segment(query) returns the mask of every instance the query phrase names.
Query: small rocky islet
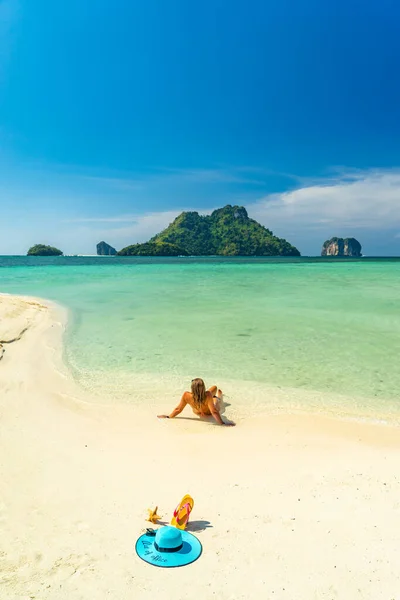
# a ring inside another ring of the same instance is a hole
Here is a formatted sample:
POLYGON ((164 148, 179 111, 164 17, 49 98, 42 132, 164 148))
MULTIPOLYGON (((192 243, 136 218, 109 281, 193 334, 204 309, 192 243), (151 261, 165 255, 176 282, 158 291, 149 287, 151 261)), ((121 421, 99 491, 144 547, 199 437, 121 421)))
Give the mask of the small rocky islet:
POLYGON ((102 256, 114 256, 117 254, 117 250, 110 245, 104 241, 102 241, 97 244, 96 248, 97 252, 97 255, 102 256))
POLYGON ((343 238, 333 237, 330 239, 325 241, 322 247, 321 256, 356 257, 362 257, 362 247, 359 241, 354 238, 343 238))

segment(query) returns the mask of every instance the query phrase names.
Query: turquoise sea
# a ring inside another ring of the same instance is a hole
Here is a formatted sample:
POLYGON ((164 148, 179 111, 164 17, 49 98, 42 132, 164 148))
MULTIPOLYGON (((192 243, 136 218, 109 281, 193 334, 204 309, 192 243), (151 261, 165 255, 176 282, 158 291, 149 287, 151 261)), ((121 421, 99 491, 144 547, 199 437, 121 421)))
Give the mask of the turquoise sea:
POLYGON ((398 365, 400 350, 400 259, 240 259, 204 258, 161 259, 98 257, 0 257, 0 291, 42 297, 61 303, 69 309, 69 322, 65 338, 65 358, 78 381, 104 402, 174 402, 195 376, 202 376, 209 385, 215 382, 223 387, 231 407, 226 413, 241 418, 254 411, 314 411, 351 417, 400 422, 400 370, 398 365))

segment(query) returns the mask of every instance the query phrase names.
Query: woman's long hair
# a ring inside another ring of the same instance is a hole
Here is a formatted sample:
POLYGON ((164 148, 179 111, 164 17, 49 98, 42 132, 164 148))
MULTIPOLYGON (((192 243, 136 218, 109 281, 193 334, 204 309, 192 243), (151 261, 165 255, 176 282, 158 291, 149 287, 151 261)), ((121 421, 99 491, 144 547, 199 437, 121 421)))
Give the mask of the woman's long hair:
POLYGON ((192 380, 191 385, 191 390, 193 397, 194 403, 198 408, 202 407, 206 399, 206 390, 204 382, 201 378, 197 378, 192 380))

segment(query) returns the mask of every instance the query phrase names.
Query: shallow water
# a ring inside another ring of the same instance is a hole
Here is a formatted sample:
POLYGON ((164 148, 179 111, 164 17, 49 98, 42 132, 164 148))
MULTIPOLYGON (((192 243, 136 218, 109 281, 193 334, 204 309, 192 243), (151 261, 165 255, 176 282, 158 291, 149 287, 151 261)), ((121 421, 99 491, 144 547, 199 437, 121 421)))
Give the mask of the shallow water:
POLYGON ((194 376, 202 376, 208 382, 223 385, 235 412, 240 415, 253 410, 309 409, 351 416, 400 421, 398 354, 400 350, 400 260, 244 259, 151 259, 95 257, 70 258, 0 257, 0 291, 45 297, 59 302, 70 308, 70 321, 66 336, 66 358, 77 380, 104 401, 127 400, 132 402, 173 401, 194 376))

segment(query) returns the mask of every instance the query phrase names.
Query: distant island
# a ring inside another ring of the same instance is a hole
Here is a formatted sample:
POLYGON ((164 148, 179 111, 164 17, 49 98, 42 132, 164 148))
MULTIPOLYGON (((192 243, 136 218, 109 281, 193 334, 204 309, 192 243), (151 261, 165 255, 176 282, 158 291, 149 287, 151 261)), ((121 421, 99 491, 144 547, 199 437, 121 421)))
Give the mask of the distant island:
POLYGON ((117 250, 105 242, 103 241, 102 241, 98 243, 96 247, 97 251, 97 255, 104 256, 108 255, 109 256, 113 256, 117 254, 117 250))
POLYGON ((324 242, 321 253, 321 256, 338 256, 361 257, 362 255, 361 251, 362 247, 360 243, 354 238, 342 238, 334 237, 324 242))
POLYGON ((29 249, 27 253, 28 256, 59 256, 63 255, 63 252, 57 248, 46 245, 40 244, 36 244, 29 249))
POLYGON ((119 251, 118 256, 208 256, 212 255, 233 256, 300 256, 299 250, 284 239, 274 236, 272 232, 256 221, 248 217, 245 207, 228 205, 223 208, 215 210, 211 215, 202 216, 195 212, 183 212, 164 230, 145 243, 131 245, 119 251))

